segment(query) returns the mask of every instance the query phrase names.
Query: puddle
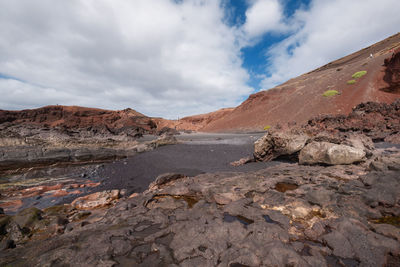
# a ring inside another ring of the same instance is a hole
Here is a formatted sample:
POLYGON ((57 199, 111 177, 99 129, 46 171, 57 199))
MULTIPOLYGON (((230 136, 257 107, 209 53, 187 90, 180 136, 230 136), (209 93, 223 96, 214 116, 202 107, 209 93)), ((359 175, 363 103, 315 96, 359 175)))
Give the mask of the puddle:
POLYGON ((283 192, 294 190, 298 188, 299 186, 295 184, 282 182, 278 182, 275 186, 275 188, 274 189, 280 192, 285 193, 283 192))
POLYGON ((382 217, 378 219, 369 220, 372 222, 378 224, 389 224, 398 227, 400 227, 400 216, 384 216, 386 217, 382 217))
POLYGON ((245 217, 240 215, 234 216, 233 216, 228 213, 224 213, 223 221, 226 222, 231 223, 235 221, 236 220, 243 224, 245 226, 249 225, 253 223, 254 223, 254 221, 245 217))
POLYGON ((268 223, 277 224, 279 224, 279 222, 275 221, 270 218, 271 217, 267 215, 263 215, 264 220, 268 223))

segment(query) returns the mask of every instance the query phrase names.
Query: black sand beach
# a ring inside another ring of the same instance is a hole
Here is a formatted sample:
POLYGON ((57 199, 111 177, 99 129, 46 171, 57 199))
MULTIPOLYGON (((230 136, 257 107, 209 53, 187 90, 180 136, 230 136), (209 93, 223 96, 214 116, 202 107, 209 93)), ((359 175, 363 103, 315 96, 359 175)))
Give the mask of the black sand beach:
POLYGON ((180 144, 161 147, 155 150, 136 155, 130 158, 106 164, 98 172, 99 177, 102 177, 102 183, 98 190, 109 189, 127 189, 129 193, 136 192, 141 192, 147 189, 148 186, 158 175, 171 172, 183 174, 187 176, 194 176, 203 173, 228 172, 244 172, 262 169, 279 163, 275 162, 263 163, 264 162, 250 163, 245 165, 234 167, 229 163, 251 155, 253 151, 252 144, 219 144, 215 145, 205 144, 180 144))

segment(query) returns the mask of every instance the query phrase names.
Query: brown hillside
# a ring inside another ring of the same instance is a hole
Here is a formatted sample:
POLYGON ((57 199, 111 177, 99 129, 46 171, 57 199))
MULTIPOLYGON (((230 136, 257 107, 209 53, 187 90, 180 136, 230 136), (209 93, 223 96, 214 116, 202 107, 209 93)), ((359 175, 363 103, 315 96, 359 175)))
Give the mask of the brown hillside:
POLYGON ((207 124, 199 130, 206 132, 216 132, 262 130, 267 125, 284 124, 290 122, 303 123, 313 117, 327 114, 332 115, 349 113, 353 107, 363 102, 371 101, 389 103, 400 97, 400 76, 399 72, 400 64, 400 34, 396 34, 378 43, 321 67, 315 70, 288 81, 272 89, 253 94, 245 101, 231 112, 220 118, 207 124), (348 80, 353 80, 352 75, 359 71, 367 71, 366 75, 357 79, 355 84, 347 84, 348 80), (322 95, 327 90, 337 90, 339 95, 328 97, 322 95))
POLYGON ((156 124, 148 117, 132 109, 127 109, 119 111, 115 111, 75 106, 56 106, 48 106, 36 109, 30 109, 18 111, 14 111, 0 110, 0 124, 7 123, 13 125, 23 124, 54 128, 61 128, 75 130, 84 128, 97 129, 106 129, 109 131, 117 133, 127 128, 133 128, 140 129, 140 131, 152 131, 156 124))
POLYGON ((185 117, 179 120, 168 120, 160 118, 154 118, 157 124, 157 129, 161 129, 165 127, 172 128, 178 130, 184 130, 199 131, 210 123, 214 121, 218 120, 222 118, 226 115, 232 112, 235 108, 224 108, 213 112, 185 117))

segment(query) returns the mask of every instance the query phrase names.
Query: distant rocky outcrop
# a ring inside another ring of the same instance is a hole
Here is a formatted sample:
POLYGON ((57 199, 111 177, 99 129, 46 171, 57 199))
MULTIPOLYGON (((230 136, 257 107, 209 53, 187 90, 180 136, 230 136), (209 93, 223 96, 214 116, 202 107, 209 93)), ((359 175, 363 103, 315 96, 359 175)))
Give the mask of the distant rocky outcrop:
POLYGON ((395 143, 399 139, 400 127, 400 99, 399 99, 390 104, 371 102, 362 103, 353 108, 353 110, 347 115, 325 116, 320 116, 309 120, 302 128, 310 134, 315 134, 323 132, 327 132, 331 135, 343 136, 349 133, 359 133, 369 137, 374 141, 386 141, 395 143))
POLYGON ((100 109, 74 106, 47 106, 43 108, 14 111, 0 110, 0 125, 3 130, 9 127, 27 126, 36 127, 41 127, 44 129, 51 129, 71 135, 106 135, 110 136, 115 135, 123 135, 131 137, 138 137, 145 133, 155 132, 157 126, 152 119, 132 109, 127 109, 119 111, 104 110, 100 109))

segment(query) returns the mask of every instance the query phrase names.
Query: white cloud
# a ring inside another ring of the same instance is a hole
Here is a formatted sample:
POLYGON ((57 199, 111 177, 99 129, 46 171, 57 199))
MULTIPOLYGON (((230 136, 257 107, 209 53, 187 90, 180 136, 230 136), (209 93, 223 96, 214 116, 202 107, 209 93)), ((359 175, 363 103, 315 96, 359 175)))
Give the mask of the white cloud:
POLYGON ((243 24, 243 29, 247 36, 250 38, 258 37, 267 32, 274 31, 283 30, 285 26, 282 21, 283 19, 283 12, 282 7, 278 0, 256 0, 251 3, 250 7, 246 10, 246 21, 244 25, 243 24))
POLYGON ((314 0, 311 5, 309 11, 300 11, 295 14, 292 23, 296 24, 301 26, 297 32, 278 44, 267 53, 268 59, 271 64, 267 70, 270 75, 261 82, 264 89, 269 89, 293 77, 295 77, 341 57, 377 42, 399 31, 400 19, 399 13, 400 7, 400 1, 396 0, 358 0, 354 1, 342 0, 314 0))
POLYGON ((266 59, 268 66, 261 85, 266 89, 380 40, 398 31, 400 2, 396 0, 314 0, 308 11, 298 10, 292 18, 284 17, 283 8, 287 0, 248 0, 249 5, 244 25, 230 27, 224 23, 226 0, 187 0, 183 1, 165 0, 88 0, 84 1, 76 0, 20 0, 16 1, 0 0, 0 75, 10 76, 16 79, 0 79, 0 109, 32 108, 50 104, 78 105, 114 109, 133 108, 148 115, 172 118, 212 111, 222 107, 235 106, 253 90, 246 85, 250 74, 242 67, 241 48, 248 45, 254 45, 265 33, 292 34, 268 52, 266 59))
POLYGON ((14 77, 19 80, 0 79, 0 108, 7 109, 28 108, 51 104, 81 105, 115 109, 130 107, 149 115, 173 118, 184 115, 206 112, 223 107, 237 105, 241 98, 253 90, 245 85, 250 75, 241 67, 240 48, 237 44, 235 29, 223 24, 224 11, 218 0, 190 0, 181 2, 169 0, 137 0, 133 1, 115 0, 62 1, 46 0, 22 0, 16 1, 0 0, 0 74, 14 77))

